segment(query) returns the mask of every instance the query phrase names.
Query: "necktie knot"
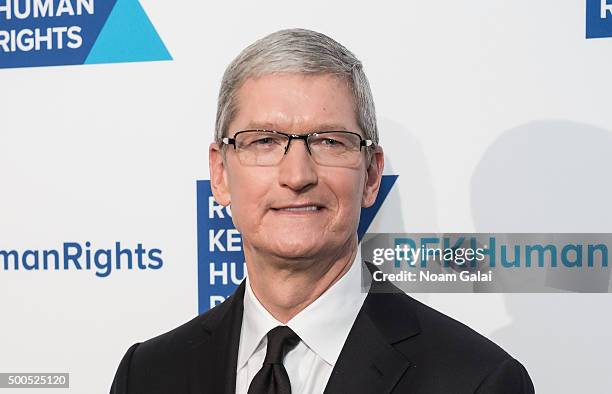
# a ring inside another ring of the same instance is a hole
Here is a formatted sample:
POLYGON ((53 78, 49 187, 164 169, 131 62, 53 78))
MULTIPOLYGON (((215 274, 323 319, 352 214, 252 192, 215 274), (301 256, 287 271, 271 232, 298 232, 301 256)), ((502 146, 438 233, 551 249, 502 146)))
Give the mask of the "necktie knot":
POLYGON ((268 332, 267 337, 267 346, 265 359, 261 368, 253 378, 248 389, 248 394, 291 394, 291 386, 289 377, 283 363, 284 356, 299 343, 300 337, 287 326, 277 326, 268 332))
POLYGON ((264 364, 282 364, 285 354, 295 347, 299 343, 300 339, 296 333, 287 326, 277 326, 268 332, 267 337, 267 349, 264 364))

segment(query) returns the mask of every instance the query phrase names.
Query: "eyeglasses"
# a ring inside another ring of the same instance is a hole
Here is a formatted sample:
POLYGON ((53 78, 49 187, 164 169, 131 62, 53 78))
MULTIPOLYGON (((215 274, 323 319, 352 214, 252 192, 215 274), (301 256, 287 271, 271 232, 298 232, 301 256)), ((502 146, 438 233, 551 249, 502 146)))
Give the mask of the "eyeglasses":
POLYGON ((354 167, 360 163, 362 146, 368 148, 374 145, 372 140, 364 139, 357 133, 345 131, 324 131, 305 134, 292 134, 269 130, 244 130, 236 133, 233 138, 223 137, 221 142, 225 145, 233 145, 241 164, 249 166, 274 166, 280 163, 283 157, 287 153, 291 141, 295 139, 304 140, 308 152, 315 163, 325 166, 354 167))

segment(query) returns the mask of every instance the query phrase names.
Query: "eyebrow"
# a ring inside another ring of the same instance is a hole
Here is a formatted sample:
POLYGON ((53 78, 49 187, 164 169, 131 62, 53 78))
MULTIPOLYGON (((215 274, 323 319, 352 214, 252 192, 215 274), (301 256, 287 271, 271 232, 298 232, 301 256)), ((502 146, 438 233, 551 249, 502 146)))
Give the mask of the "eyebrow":
MULTIPOLYGON (((261 129, 265 130, 282 131, 290 131, 285 128, 281 127, 277 124, 269 122, 252 122, 247 124, 247 126, 243 130, 261 129)), ((325 123, 321 124, 318 124, 304 131, 349 131, 347 128, 341 125, 332 123, 325 123)))

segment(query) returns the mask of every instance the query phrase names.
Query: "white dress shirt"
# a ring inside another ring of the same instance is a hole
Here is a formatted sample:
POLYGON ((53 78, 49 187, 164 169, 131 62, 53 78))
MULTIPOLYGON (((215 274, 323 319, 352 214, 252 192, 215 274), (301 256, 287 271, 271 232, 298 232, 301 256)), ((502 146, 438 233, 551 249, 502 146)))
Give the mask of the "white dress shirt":
MULTIPOLYGON (((317 299, 286 323, 301 339, 298 345, 287 353, 283 362, 291 382, 292 394, 319 394, 323 392, 357 315, 367 295, 367 289, 361 290, 361 268, 362 264, 359 245, 357 254, 349 270, 317 299)), ((246 394, 253 378, 261 368, 265 357, 268 331, 277 326, 284 324, 275 319, 261 304, 251 289, 247 275, 244 299, 244 308, 238 355, 236 386, 236 394, 246 394)))

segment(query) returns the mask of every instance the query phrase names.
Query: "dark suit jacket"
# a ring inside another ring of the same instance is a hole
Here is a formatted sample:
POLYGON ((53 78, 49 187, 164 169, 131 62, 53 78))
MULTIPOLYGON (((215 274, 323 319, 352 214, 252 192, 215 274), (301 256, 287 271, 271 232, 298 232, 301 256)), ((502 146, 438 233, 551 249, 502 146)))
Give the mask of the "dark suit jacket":
MULTIPOLYGON (((386 393, 443 394, 485 393, 508 394, 522 394, 535 393, 528 373, 520 363, 495 344, 464 325, 428 307, 405 294, 389 283, 374 282, 351 330, 328 382, 325 393, 371 394, 386 393)), ((243 309, 243 301, 245 281, 232 296, 216 307, 168 333, 130 347, 120 363, 111 388, 111 394, 163 394, 201 393, 222 394, 235 392, 236 368, 243 309)))

